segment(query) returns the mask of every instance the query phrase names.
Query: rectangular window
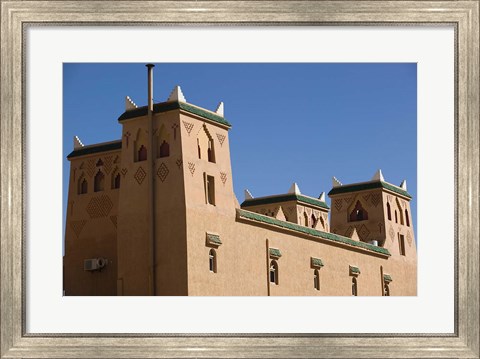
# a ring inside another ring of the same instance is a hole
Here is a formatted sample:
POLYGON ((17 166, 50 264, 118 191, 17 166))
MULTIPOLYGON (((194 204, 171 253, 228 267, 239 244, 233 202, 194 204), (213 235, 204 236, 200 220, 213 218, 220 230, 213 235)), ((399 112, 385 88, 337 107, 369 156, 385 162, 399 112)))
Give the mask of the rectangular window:
POLYGON ((400 255, 401 255, 405 256, 405 242, 404 235, 400 234, 399 234, 399 245, 400 255))
POLYGON ((205 190, 206 202, 208 204, 215 205, 215 181, 213 176, 209 176, 204 173, 204 186, 205 190))

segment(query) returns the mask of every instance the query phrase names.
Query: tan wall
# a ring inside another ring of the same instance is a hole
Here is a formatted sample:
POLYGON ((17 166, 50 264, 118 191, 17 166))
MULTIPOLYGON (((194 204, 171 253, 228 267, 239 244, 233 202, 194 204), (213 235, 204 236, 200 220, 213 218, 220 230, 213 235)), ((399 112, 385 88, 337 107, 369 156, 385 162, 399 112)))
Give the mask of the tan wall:
POLYGON ((119 190, 111 188, 111 175, 118 164, 114 163, 116 156, 120 160, 120 151, 113 151, 95 155, 85 156, 71 159, 67 215, 66 222, 64 270, 65 295, 116 295, 117 259, 117 253, 116 240, 118 219, 117 215, 119 190), (84 260, 99 257, 107 258, 108 264, 100 271, 84 271, 84 260), (99 169, 105 174, 105 189, 101 192, 94 192, 94 177, 99 169), (83 174, 88 182, 88 193, 79 195, 77 189, 79 178, 83 174), (104 166, 97 167, 96 164, 101 157, 104 166))

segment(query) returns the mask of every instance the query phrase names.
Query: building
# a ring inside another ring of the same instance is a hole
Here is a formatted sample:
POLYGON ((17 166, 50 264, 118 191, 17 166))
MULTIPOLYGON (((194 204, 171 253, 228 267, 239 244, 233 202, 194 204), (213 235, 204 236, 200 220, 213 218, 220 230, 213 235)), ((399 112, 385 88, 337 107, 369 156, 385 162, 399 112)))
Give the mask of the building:
POLYGON ((229 124, 223 115, 223 103, 213 112, 188 103, 179 87, 175 88, 166 102, 153 104, 152 66, 149 66, 149 99, 147 107, 137 107, 127 96, 125 112, 117 119, 122 127, 122 138, 117 141, 86 146, 76 137, 73 151, 68 156, 70 168, 64 263, 64 295, 228 295, 233 296, 304 295, 416 295, 416 246, 410 212, 410 199, 405 180, 400 186, 386 183, 380 170, 367 182, 343 185, 335 178, 330 193, 332 208, 327 205, 324 193, 318 198, 303 195, 295 183, 286 194, 254 198, 246 189, 244 200, 240 205, 234 194, 229 149, 229 124))

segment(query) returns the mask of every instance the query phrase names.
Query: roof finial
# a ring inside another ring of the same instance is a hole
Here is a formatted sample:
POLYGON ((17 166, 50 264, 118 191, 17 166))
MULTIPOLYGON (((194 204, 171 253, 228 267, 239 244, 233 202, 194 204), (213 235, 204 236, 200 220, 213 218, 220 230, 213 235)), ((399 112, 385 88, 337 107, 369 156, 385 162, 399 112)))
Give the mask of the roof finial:
POLYGON ((75 150, 84 147, 84 145, 81 141, 78 136, 74 136, 73 140, 74 146, 74 148, 75 150))
POLYGON ((220 102, 215 112, 219 115, 223 117, 224 115, 224 103, 222 102, 220 102))
POLYGON ((180 86, 176 85, 178 86, 175 86, 170 95, 167 101, 168 102, 187 102, 182 91, 180 86))
POLYGON ((125 106, 126 111, 138 108, 138 107, 132 100, 129 96, 126 96, 125 101, 125 106))
POLYGON ((319 197, 319 200, 323 202, 327 201, 326 200, 325 192, 322 192, 319 197))
POLYGON ((245 200, 249 200, 254 198, 253 196, 248 189, 246 189, 244 190, 245 200))
POLYGON ((334 188, 337 187, 343 186, 342 185, 342 183, 335 177, 333 177, 332 180, 332 184, 334 188))
POLYGON ((406 191, 407 191, 407 183, 406 179, 401 182, 400 187, 401 188, 406 191))
POLYGON ((377 171, 372 178, 372 181, 385 181, 382 173, 381 169, 378 169, 377 171))
POLYGON ((288 193, 301 194, 301 193, 297 184, 297 183, 294 182, 291 186, 288 192, 288 193))

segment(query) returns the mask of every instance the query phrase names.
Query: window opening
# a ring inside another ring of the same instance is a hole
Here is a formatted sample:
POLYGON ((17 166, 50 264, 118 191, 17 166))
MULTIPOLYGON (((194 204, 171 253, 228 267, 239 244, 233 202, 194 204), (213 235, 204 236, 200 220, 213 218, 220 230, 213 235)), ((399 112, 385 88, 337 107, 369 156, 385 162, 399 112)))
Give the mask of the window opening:
POLYGON ((277 284, 278 284, 278 265, 276 261, 274 260, 273 259, 270 263, 270 283, 277 284))
POLYGON ((368 215, 367 211, 363 208, 360 202, 361 201, 357 201, 355 206, 349 217, 350 221, 359 221, 366 220, 368 219, 368 215))
POLYGON ((104 189, 105 176, 104 175, 101 171, 98 171, 94 179, 94 192, 96 192, 103 191, 104 189))
POLYGON ((355 277, 353 278, 352 279, 352 296, 356 296, 358 295, 357 280, 355 277))

